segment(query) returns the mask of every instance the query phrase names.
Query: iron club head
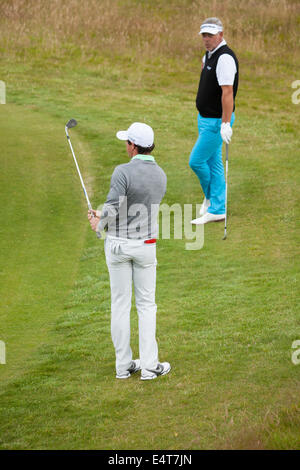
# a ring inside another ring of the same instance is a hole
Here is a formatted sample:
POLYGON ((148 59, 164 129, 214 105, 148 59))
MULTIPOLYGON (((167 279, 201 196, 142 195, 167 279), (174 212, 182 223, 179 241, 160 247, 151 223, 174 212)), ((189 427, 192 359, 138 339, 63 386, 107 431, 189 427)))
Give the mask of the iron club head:
POLYGON ((75 127, 77 125, 77 121, 75 119, 71 119, 67 122, 66 127, 67 128, 69 129, 75 127))

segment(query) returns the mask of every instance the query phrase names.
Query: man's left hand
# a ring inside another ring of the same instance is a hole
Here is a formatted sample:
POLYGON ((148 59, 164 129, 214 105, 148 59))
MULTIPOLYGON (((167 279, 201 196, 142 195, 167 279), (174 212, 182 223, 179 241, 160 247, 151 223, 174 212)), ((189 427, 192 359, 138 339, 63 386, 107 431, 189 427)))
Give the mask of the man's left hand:
POLYGON ((233 132, 229 122, 223 122, 221 125, 221 131, 220 131, 223 141, 228 145, 231 140, 232 134, 233 132))
POLYGON ((98 224, 99 224, 100 218, 101 217, 97 216, 97 211, 91 210, 90 210, 88 212, 88 217, 92 230, 96 232, 98 224))

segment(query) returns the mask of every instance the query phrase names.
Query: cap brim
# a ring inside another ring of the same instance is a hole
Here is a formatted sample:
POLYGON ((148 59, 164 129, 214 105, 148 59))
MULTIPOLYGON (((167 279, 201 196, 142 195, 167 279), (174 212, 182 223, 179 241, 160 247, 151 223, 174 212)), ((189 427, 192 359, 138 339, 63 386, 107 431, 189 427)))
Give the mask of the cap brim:
POLYGON ((199 35, 204 33, 208 33, 214 35, 218 34, 218 33, 222 31, 218 30, 215 29, 217 28, 204 27, 200 29, 199 35))
POLYGON ((128 140, 128 135, 127 131, 119 131, 116 133, 116 137, 120 140, 121 140, 125 141, 128 140))

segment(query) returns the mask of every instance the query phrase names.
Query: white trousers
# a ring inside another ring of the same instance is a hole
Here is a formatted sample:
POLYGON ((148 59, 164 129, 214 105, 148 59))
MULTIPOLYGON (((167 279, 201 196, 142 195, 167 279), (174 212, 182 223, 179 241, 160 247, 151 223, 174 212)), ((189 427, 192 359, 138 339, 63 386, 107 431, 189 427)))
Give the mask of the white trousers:
POLYGON ((158 361, 158 349, 156 339, 156 313, 157 307, 155 303, 156 271, 156 244, 145 244, 143 240, 131 240, 108 236, 105 240, 105 255, 110 277, 111 295, 111 333, 116 355, 116 370, 118 374, 124 373, 130 366, 132 359, 132 351, 130 345, 130 316, 132 293, 132 282, 133 282, 139 326, 139 353, 142 369, 156 369, 158 361))

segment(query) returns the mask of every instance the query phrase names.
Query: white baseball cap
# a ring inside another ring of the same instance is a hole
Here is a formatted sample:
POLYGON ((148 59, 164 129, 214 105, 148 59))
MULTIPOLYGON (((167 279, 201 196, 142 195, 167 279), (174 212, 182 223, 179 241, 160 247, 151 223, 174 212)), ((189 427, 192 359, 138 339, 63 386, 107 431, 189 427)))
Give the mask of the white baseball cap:
POLYGON ((199 34, 207 33, 215 35, 216 34, 223 31, 223 27, 216 24, 208 23, 203 23, 200 28, 200 30, 199 34))
POLYGON ((135 122, 125 131, 118 131, 116 135, 117 138, 124 141, 128 140, 133 143, 139 146, 146 148, 152 146, 154 142, 154 133, 152 128, 148 125, 144 123, 135 122))

